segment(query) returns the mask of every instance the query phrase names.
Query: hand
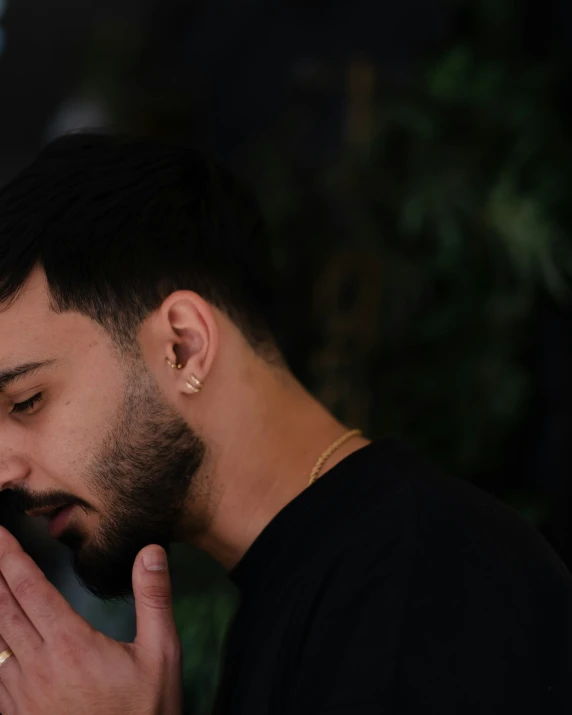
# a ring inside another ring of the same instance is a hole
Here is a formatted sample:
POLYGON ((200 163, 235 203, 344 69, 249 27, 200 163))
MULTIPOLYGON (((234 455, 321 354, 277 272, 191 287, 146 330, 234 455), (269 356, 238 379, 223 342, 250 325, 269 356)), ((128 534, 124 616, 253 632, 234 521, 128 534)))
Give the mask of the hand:
POLYGON ((164 550, 155 545, 145 547, 137 556, 133 570, 133 582, 137 621, 137 636, 133 644, 114 641, 94 629, 75 612, 8 531, 0 526, 0 653, 9 647, 15 653, 0 666, 0 714, 10 715, 179 715, 182 710, 181 648, 173 618, 170 583, 164 550), (146 570, 143 559, 148 557, 152 564, 165 563, 164 570, 146 570))

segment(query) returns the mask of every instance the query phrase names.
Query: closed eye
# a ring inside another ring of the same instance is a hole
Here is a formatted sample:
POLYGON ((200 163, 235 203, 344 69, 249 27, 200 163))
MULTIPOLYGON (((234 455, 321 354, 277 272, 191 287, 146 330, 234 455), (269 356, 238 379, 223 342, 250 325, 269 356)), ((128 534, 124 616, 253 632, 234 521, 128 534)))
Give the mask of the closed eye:
POLYGON ((44 398, 41 392, 33 396, 27 400, 14 404, 10 414, 23 414, 28 413, 44 398))

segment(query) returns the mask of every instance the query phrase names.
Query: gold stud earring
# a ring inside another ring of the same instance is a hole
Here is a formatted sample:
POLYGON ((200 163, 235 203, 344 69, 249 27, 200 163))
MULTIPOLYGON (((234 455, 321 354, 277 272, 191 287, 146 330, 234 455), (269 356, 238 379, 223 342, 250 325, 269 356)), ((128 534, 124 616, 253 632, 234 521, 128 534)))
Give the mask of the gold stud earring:
POLYGON ((186 381, 186 385, 190 391, 194 394, 199 393, 204 385, 204 383, 197 378, 194 374, 191 374, 190 381, 186 381))
POLYGON ((176 364, 172 363, 167 356, 165 359, 168 365, 173 369, 182 369, 183 365, 178 363, 176 364))

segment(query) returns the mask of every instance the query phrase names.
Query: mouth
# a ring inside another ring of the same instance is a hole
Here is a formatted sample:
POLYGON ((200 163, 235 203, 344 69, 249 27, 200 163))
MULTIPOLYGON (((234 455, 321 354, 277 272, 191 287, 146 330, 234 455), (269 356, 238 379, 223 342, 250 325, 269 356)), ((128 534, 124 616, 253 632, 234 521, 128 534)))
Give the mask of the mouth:
POLYGON ((65 527, 69 516, 75 505, 71 504, 64 504, 56 507, 50 507, 28 510, 24 513, 32 517, 45 516, 48 518, 48 527, 51 535, 56 538, 61 534, 65 527))
POLYGON ((51 519, 55 516, 62 510, 68 507, 68 504, 64 504, 54 507, 46 507, 35 509, 27 510, 25 513, 29 516, 33 517, 46 516, 51 519))

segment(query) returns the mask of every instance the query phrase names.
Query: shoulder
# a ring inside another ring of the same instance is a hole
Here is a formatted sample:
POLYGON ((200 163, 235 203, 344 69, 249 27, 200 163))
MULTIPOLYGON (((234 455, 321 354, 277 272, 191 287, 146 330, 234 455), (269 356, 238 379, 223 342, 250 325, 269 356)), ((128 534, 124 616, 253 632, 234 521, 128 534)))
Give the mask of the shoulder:
POLYGON ((403 637, 414 640, 420 632, 427 643, 456 642, 462 633, 484 648, 484 638, 494 642, 533 644, 535 648, 572 648, 572 576, 545 539, 515 511, 469 483, 446 476, 403 447, 392 442, 378 444, 354 463, 354 480, 336 505, 330 522, 325 522, 319 545, 313 550, 315 571, 322 574, 323 587, 317 591, 322 618, 359 606, 360 613, 350 621, 351 627, 388 642, 390 635, 396 643, 403 637))
POLYGON ((348 691, 338 685, 341 701, 349 699, 355 687, 377 699, 391 692, 417 692, 429 701, 461 704, 470 692, 486 709, 505 691, 514 703, 518 693, 539 697, 550 688, 556 698, 566 686, 572 664, 572 577, 544 539, 514 511, 470 484, 444 476, 399 445, 387 444, 370 452, 365 476, 356 470, 353 495, 346 495, 344 508, 335 515, 339 525, 348 529, 344 539, 337 538, 331 526, 318 552, 325 561, 323 585, 317 592, 305 652, 310 661, 334 652, 347 677, 348 691))
POLYGON ((436 568, 441 564, 450 573, 456 570, 485 570, 490 577, 496 568, 515 578, 519 573, 532 575, 548 571, 570 585, 572 578, 563 563, 538 531, 509 506, 464 480, 446 475, 433 465, 399 443, 389 440, 375 444, 367 459, 362 460, 360 474, 356 477, 355 494, 347 497, 347 515, 352 521, 354 537, 347 542, 348 553, 355 549, 370 549, 374 558, 377 546, 390 542, 410 545, 408 551, 419 567, 436 568))

